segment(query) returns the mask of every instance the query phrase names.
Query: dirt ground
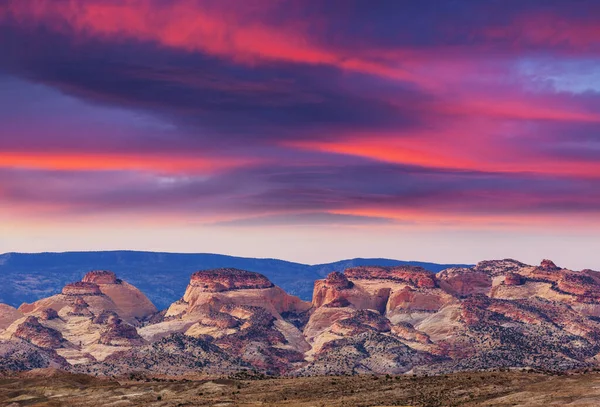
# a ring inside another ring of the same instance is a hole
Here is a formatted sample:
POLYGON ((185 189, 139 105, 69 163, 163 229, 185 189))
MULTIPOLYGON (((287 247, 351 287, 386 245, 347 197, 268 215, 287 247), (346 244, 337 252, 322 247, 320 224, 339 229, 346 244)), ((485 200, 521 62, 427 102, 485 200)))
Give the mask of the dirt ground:
POLYGON ((250 380, 210 379, 186 381, 176 381, 149 379, 116 381, 58 372, 31 372, 0 379, 0 406, 12 406, 210 406, 219 407, 236 406, 353 407, 364 406, 600 406, 600 374, 592 373, 555 376, 524 372, 500 372, 466 373, 429 377, 395 376, 318 377, 289 379, 250 380))

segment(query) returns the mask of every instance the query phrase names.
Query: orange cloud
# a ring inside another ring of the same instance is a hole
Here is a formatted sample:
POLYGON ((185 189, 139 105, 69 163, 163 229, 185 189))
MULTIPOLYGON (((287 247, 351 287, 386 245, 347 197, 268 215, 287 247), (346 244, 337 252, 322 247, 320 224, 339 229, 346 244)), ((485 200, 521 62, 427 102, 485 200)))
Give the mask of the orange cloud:
POLYGON ((536 156, 528 157, 517 149, 497 144, 487 145, 484 138, 474 130, 465 130, 466 134, 460 135, 456 130, 451 133, 432 134, 419 134, 411 136, 402 135, 385 137, 364 135, 360 136, 352 136, 334 141, 297 141, 285 144, 289 146, 314 151, 341 154, 366 158, 389 163, 420 166, 444 170, 457 170, 508 173, 533 173, 547 175, 589 177, 598 178, 600 173, 600 163, 581 162, 574 160, 560 160, 536 156))
POLYGON ((209 173, 229 168, 246 165, 253 162, 249 159, 242 159, 222 157, 213 158, 199 157, 167 156, 152 156, 117 154, 67 153, 13 152, 0 152, 0 168, 20 168, 54 170, 79 171, 139 170, 172 173, 186 172, 209 173))

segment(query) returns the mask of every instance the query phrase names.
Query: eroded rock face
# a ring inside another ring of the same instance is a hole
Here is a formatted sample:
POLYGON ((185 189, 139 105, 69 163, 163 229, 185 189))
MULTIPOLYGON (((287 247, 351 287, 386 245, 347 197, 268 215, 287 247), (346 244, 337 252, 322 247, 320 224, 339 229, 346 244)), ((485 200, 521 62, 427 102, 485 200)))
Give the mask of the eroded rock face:
POLYGON ((191 276, 190 285, 194 288, 208 292, 220 292, 232 290, 249 289, 261 289, 273 287, 273 284, 262 274, 232 268, 198 271, 191 276))
POLYGON ((391 329, 390 321, 375 311, 369 310, 361 310, 357 311, 349 317, 336 321, 332 328, 332 332, 338 334, 347 336, 350 335, 356 335, 368 331, 385 332, 389 332, 391 329))
POLYGON ((205 313, 213 311, 219 311, 222 306, 229 304, 234 305, 263 307, 276 317, 280 317, 280 314, 289 312, 294 313, 307 311, 310 307, 310 303, 305 302, 294 296, 288 294, 280 288, 275 286, 262 274, 235 269, 219 269, 196 272, 192 276, 190 282, 182 299, 171 306, 165 316, 186 315, 197 313, 205 313))
POLYGON ((59 317, 58 312, 52 308, 46 308, 40 311, 40 319, 48 321, 51 320, 58 319, 59 317))
POLYGON ((392 332, 398 337, 407 341, 416 342, 424 344, 428 344, 432 343, 429 336, 426 333, 416 330, 412 324, 405 322, 401 322, 391 327, 392 332))
POLYGON ((23 314, 18 310, 8 305, 4 304, 0 304, 0 330, 6 329, 8 327, 14 322, 23 317, 23 314))
POLYGON ((358 279, 377 279, 390 280, 404 282, 419 288, 436 288, 436 283, 435 274, 421 267, 413 266, 400 266, 390 267, 368 266, 356 267, 347 269, 344 273, 347 278, 351 280, 358 279))
POLYGON ((69 309, 66 315, 73 316, 92 316, 93 314, 89 308, 89 304, 81 297, 77 297, 69 309))
POLYGON ((83 277, 82 282, 92 283, 99 284, 120 284, 122 281, 118 280, 116 275, 114 272, 103 270, 98 270, 96 271, 92 271, 88 273, 83 277))
POLYGON ((135 327, 123 322, 120 318, 113 316, 109 316, 106 322, 106 329, 102 332, 98 342, 101 344, 113 346, 126 346, 141 345, 145 343, 142 337, 138 333, 135 327))
POLYGON ((108 323, 111 318, 119 318, 119 316, 116 312, 112 311, 102 311, 101 313, 97 315, 92 319, 92 323, 97 324, 103 325, 108 323))
POLYGON ((338 272, 332 272, 326 277, 325 284, 329 287, 336 288, 334 289, 340 290, 352 288, 353 283, 349 281, 345 274, 338 272))
POLYGON ((43 349, 23 340, 17 339, 13 339, 9 341, 0 340, 0 371, 26 371, 34 369, 47 368, 56 368, 65 369, 69 367, 67 361, 61 357, 52 349, 43 349))
POLYGON ((508 273, 507 273, 505 277, 504 284, 510 286, 516 286, 524 284, 525 280, 520 274, 510 272, 508 273))
POLYGON ((62 291, 63 295, 75 296, 90 295, 101 295, 100 287, 96 283, 86 282, 80 281, 82 282, 77 282, 66 284, 62 291))
POLYGON ((557 266, 556 265, 555 263, 550 260, 546 259, 543 259, 539 267, 540 268, 547 271, 554 271, 561 270, 561 268, 557 266))
POLYGON ((387 311, 394 311, 405 310, 408 312, 422 311, 431 312, 439 310, 447 301, 449 297, 442 292, 426 292, 407 286, 402 289, 394 292, 390 295, 387 305, 387 311))
POLYGON ((505 259, 501 260, 490 260, 482 261, 477 264, 474 269, 478 271, 483 272, 493 277, 506 274, 508 272, 517 272, 522 269, 528 267, 527 265, 523 263, 513 259, 505 259))
POLYGON ((316 308, 324 306, 330 307, 353 307, 359 309, 374 309, 380 311, 384 311, 392 288, 385 285, 380 287, 372 287, 366 288, 357 282, 357 283, 338 285, 337 284, 331 285, 327 279, 315 281, 315 285, 313 295, 313 306, 316 308))
POLYGON ((487 293, 492 287, 492 278, 489 273, 473 268, 452 268, 441 271, 437 276, 440 287, 451 294, 463 297, 474 294, 483 293, 487 293))
MULTIPOLYGON (((295 374, 435 372, 514 366, 560 369, 600 364, 600 273, 589 270, 579 272, 560 268, 545 260, 540 266, 527 265, 511 259, 480 262, 476 267, 447 269, 436 275, 420 268, 406 267, 362 267, 350 269, 347 273, 331 273, 324 279, 316 281, 312 306, 286 293, 259 274, 233 269, 218 269, 194 274, 183 297, 157 319, 129 320, 122 316, 123 309, 137 310, 138 300, 128 283, 119 281, 112 272, 90 272, 71 294, 60 294, 22 308, 36 314, 40 319, 18 319, 0 333, 0 339, 26 340, 37 346, 58 347, 56 353, 72 363, 84 363, 82 370, 92 366, 99 369, 121 361, 122 352, 170 371, 178 371, 177 364, 184 360, 193 365, 196 351, 188 346, 204 346, 259 370, 282 374, 295 374), (89 295, 85 289, 98 286, 102 294, 89 295), (51 330, 60 330, 66 343, 51 330), (58 311, 60 319, 56 319, 51 309, 58 311), (165 346, 159 349, 153 345, 159 342, 165 346)), ((136 362, 125 363, 127 369, 138 369, 136 362)))
POLYGON ((61 347, 65 341, 62 335, 59 331, 41 325, 37 317, 29 316, 23 322, 19 324, 13 335, 14 337, 22 339, 38 347, 48 349, 56 349, 61 347))
POLYGON ((155 325, 142 328, 139 333, 145 338, 156 338, 164 336, 163 332, 175 330, 197 338, 212 338, 215 344, 244 361, 260 368, 280 373, 289 371, 295 364, 303 361, 303 352, 310 348, 295 323, 304 324, 308 318, 306 314, 312 305, 290 295, 274 285, 261 274, 234 269, 219 269, 195 273, 192 277, 183 298, 172 305, 165 314, 163 321, 155 325), (214 276, 215 281, 209 281, 214 276))

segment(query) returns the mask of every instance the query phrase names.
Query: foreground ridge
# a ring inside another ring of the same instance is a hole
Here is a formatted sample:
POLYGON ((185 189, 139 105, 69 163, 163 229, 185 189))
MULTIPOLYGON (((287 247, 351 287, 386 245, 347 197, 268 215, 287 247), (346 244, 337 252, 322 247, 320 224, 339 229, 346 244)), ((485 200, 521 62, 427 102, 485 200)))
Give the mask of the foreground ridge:
POLYGON ((106 270, 89 272, 81 281, 67 284, 59 294, 14 308, 0 303, 0 369, 14 371, 53 367, 103 376, 144 373, 169 375, 222 374, 249 371, 270 375, 304 376, 362 374, 436 374, 460 371, 518 368, 558 371, 595 367, 599 364, 600 342, 600 273, 592 270, 571 271, 544 259, 539 266, 531 266, 512 259, 481 261, 475 267, 450 267, 437 274, 417 266, 363 266, 330 273, 326 278, 315 281, 312 303, 288 294, 262 274, 233 268, 202 270, 192 274, 183 297, 161 312, 135 287, 106 270))

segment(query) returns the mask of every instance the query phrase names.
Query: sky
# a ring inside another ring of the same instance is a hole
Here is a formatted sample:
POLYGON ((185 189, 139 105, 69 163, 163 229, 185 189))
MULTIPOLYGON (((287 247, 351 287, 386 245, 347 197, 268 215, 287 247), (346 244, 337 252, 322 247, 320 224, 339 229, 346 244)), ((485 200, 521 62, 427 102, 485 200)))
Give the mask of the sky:
POLYGON ((534 264, 547 257, 568 268, 600 268, 600 2, 593 0, 326 0, 3 0, 0 4, 0 252, 129 249, 220 253, 317 263, 352 257, 388 257, 407 260, 470 263, 485 259, 512 257, 534 264))

